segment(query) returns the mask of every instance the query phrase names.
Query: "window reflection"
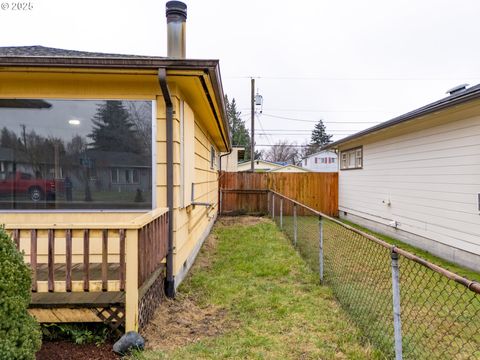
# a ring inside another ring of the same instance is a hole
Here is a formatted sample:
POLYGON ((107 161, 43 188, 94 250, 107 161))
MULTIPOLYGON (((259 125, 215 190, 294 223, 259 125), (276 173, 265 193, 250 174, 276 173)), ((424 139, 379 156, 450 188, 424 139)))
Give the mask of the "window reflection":
POLYGON ((78 100, 0 99, 0 209, 150 209, 152 205, 152 156, 151 152, 152 144, 151 132, 152 106, 150 101, 126 101, 106 100, 90 101, 78 100))

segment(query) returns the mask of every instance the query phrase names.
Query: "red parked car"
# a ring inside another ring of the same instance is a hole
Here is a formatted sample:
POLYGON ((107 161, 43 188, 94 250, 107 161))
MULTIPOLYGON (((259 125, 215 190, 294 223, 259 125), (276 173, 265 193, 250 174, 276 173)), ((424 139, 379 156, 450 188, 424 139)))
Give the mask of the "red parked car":
POLYGON ((10 195, 14 193, 17 195, 26 195, 31 201, 36 202, 40 201, 44 199, 49 200, 55 200, 55 196, 59 181, 35 178, 34 175, 27 173, 18 171, 15 173, 9 173, 5 179, 0 181, 0 195, 10 195))

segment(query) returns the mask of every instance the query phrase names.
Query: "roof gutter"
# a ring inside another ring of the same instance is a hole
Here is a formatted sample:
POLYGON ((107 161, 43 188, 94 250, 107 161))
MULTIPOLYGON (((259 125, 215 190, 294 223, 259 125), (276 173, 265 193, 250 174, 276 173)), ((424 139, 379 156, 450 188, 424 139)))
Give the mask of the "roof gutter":
POLYGON ((167 181, 167 205, 169 214, 168 229, 168 249, 166 263, 167 263, 166 272, 165 293, 168 298, 175 298, 175 281, 173 271, 173 253, 174 249, 173 242, 173 226, 174 222, 173 195, 173 112, 173 104, 167 82, 166 68, 158 68, 158 77, 159 83, 165 103, 166 111, 166 137, 167 181))

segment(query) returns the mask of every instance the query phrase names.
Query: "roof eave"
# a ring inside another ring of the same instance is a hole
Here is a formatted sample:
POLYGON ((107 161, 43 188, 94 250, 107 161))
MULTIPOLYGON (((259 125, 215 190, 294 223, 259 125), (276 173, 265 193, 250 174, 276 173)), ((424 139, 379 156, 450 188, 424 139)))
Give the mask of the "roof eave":
POLYGON ((54 67, 63 68, 67 67, 80 68, 129 69, 141 69, 145 70, 152 69, 165 68, 168 70, 202 70, 210 77, 215 94, 214 95, 220 109, 223 129, 226 135, 226 148, 231 150, 231 135, 228 130, 229 129, 226 114, 223 89, 221 82, 221 78, 218 60, 190 59, 157 58, 137 59, 130 58, 88 57, 64 57, 22 56, 10 57, 0 57, 0 67, 54 67))
POLYGON ((338 147, 339 145, 350 142, 377 132, 400 124, 409 121, 414 120, 423 116, 454 106, 458 105, 480 98, 480 89, 475 89, 475 91, 454 98, 450 100, 444 99, 447 101, 433 103, 399 116, 375 126, 371 127, 339 140, 331 143, 321 148, 320 151, 327 150, 338 147))
POLYGON ((216 60, 192 59, 157 58, 135 59, 131 58, 87 57, 59 57, 27 56, 9 56, 7 57, 0 57, 0 66, 37 67, 65 67, 98 68, 116 68, 139 69, 153 69, 161 67, 180 69, 217 68, 220 61, 216 60))

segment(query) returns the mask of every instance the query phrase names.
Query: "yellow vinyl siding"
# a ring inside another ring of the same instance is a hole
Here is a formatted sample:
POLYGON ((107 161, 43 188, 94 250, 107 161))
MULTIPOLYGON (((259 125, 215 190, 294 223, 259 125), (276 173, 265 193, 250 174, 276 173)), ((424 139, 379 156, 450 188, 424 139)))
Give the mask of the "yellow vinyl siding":
MULTIPOLYGON (((200 205, 192 206, 182 209, 176 209, 175 244, 175 255, 174 273, 177 274, 182 268, 185 261, 191 253, 193 249, 201 239, 204 232, 213 221, 217 213, 218 195, 218 172, 216 168, 210 170, 210 148, 212 141, 207 133, 199 122, 195 120, 194 127, 194 147, 192 175, 195 186, 195 202, 210 203, 214 206, 211 209, 200 205)), ((187 108, 186 102, 184 107, 187 108)))

